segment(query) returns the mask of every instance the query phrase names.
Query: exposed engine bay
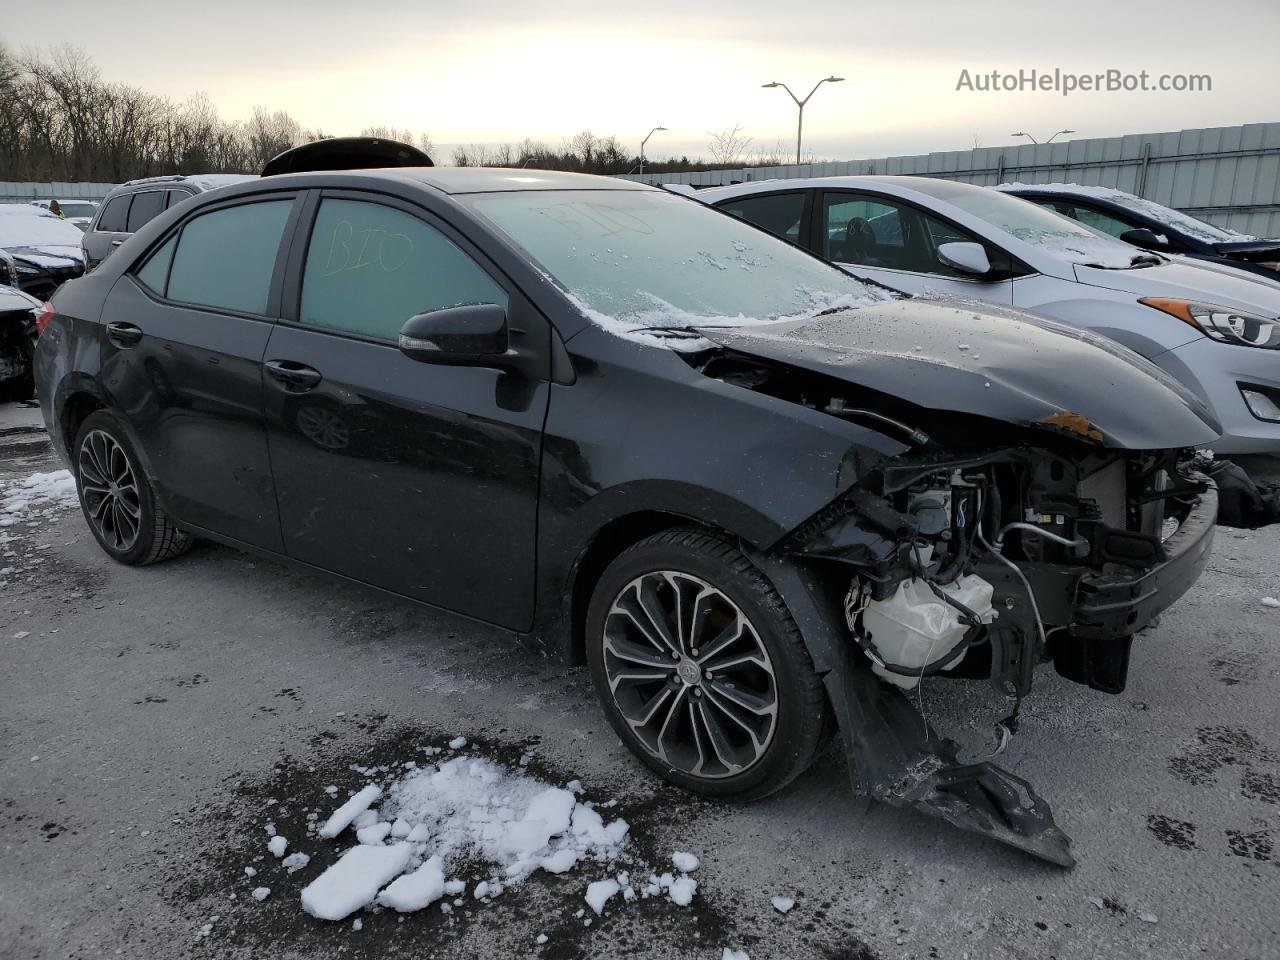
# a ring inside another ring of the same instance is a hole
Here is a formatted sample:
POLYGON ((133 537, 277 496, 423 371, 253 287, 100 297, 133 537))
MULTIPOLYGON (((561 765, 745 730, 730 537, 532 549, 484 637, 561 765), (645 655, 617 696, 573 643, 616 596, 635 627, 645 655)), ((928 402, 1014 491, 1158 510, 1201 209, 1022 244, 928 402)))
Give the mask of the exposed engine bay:
POLYGON ((814 615, 835 622, 829 649, 813 652, 830 663, 825 681, 841 724, 857 790, 888 803, 910 806, 1066 866, 1073 864, 1068 839, 1054 823, 1048 804, 1025 782, 988 762, 960 764, 955 744, 935 733, 904 694, 931 676, 987 679, 1010 701, 1010 714, 999 724, 1002 743, 1017 730, 1019 704, 1031 692, 1035 666, 1050 661, 1062 677, 1114 695, 1125 689, 1133 637, 1185 591, 1207 560, 1217 502, 1212 482, 1194 470, 1189 450, 1118 450, 1084 417, 1066 410, 1034 423, 1016 424, 925 408, 824 375, 726 351, 706 358, 703 373, 854 422, 906 443, 907 453, 843 464, 852 482, 836 499, 793 531, 760 562, 777 579, 787 579, 784 567, 799 561, 807 590, 818 599, 814 615))

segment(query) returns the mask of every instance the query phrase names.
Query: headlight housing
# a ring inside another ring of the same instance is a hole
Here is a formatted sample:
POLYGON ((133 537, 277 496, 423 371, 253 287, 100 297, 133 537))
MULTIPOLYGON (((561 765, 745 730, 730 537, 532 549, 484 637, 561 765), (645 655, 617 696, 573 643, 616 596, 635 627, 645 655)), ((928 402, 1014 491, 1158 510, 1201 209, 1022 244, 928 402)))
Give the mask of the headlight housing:
POLYGON ((1151 297, 1138 299, 1140 303, 1174 316, 1213 339, 1225 343, 1274 349, 1280 348, 1280 319, 1265 317, 1232 308, 1194 301, 1166 298, 1151 297))

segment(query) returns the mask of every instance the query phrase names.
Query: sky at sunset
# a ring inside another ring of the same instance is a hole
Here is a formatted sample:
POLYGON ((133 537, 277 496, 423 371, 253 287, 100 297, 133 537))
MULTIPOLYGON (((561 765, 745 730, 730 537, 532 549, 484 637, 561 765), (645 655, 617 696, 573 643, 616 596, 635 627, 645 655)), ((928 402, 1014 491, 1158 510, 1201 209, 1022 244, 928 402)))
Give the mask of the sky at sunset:
POLYGON ((1280 119, 1274 48, 1280 29, 1280 3, 1273 0, 1038 3, 1030 2, 780 2, 690 3, 515 2, 508 0, 275 3, 224 0, 217 4, 65 1, 24 6, 21 15, 6 17, 0 40, 15 50, 71 41, 108 77, 180 100, 202 90, 228 118, 244 118, 258 105, 287 110, 305 126, 343 135, 372 124, 427 130, 444 153, 452 144, 514 142, 526 136, 554 145, 581 129, 618 137, 633 152, 651 126, 669 127, 649 140, 649 156, 708 154, 709 133, 739 124, 756 145, 794 150, 796 108, 783 91, 760 86, 778 79, 802 95, 820 78, 834 73, 847 80, 820 89, 805 111, 805 148, 822 158, 843 159, 1010 143, 1010 132, 1025 130, 1040 138, 1065 127, 1084 137, 1280 119), (1034 69, 1082 74, 1105 71, 1209 74, 1211 93, 957 92, 959 75, 1034 69))

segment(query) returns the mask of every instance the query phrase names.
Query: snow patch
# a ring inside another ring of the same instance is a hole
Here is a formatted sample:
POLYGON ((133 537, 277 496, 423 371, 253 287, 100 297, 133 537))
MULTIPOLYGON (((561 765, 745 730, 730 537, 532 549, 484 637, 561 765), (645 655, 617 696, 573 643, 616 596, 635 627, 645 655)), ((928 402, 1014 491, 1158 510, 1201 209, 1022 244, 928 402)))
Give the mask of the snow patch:
POLYGON ((441 898, 445 891, 445 884, 442 861, 437 854, 424 862, 414 871, 399 877, 378 894, 377 901, 380 905, 388 907, 402 913, 420 910, 441 898))
POLYGON ((51 518, 59 508, 75 505, 78 501, 75 478, 66 470, 44 473, 36 473, 22 479, 7 482, 0 486, 0 527, 12 526, 19 523, 51 518))
POLYGON ((770 901, 775 910, 783 914, 787 913, 795 906, 795 899, 784 896, 773 896, 770 901))

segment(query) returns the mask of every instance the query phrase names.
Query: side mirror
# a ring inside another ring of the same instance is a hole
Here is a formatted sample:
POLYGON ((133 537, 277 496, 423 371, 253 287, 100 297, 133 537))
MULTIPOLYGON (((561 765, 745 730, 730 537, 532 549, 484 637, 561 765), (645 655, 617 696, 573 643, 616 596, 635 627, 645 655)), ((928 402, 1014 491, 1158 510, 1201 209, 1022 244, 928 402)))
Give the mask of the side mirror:
POLYGON ((991 272, 992 267, 984 247, 979 242, 946 242, 938 246, 937 253, 939 260, 946 265, 963 272, 980 276, 991 272))
POLYGON ((493 303, 446 308, 416 315, 405 322, 399 336, 399 350, 412 359, 429 363, 489 367, 505 367, 510 347, 508 326, 505 309, 493 303))
POLYGON ((1168 242, 1152 231, 1146 228, 1135 228, 1126 231, 1119 236, 1119 240, 1144 249, 1165 249, 1169 246, 1168 242))

